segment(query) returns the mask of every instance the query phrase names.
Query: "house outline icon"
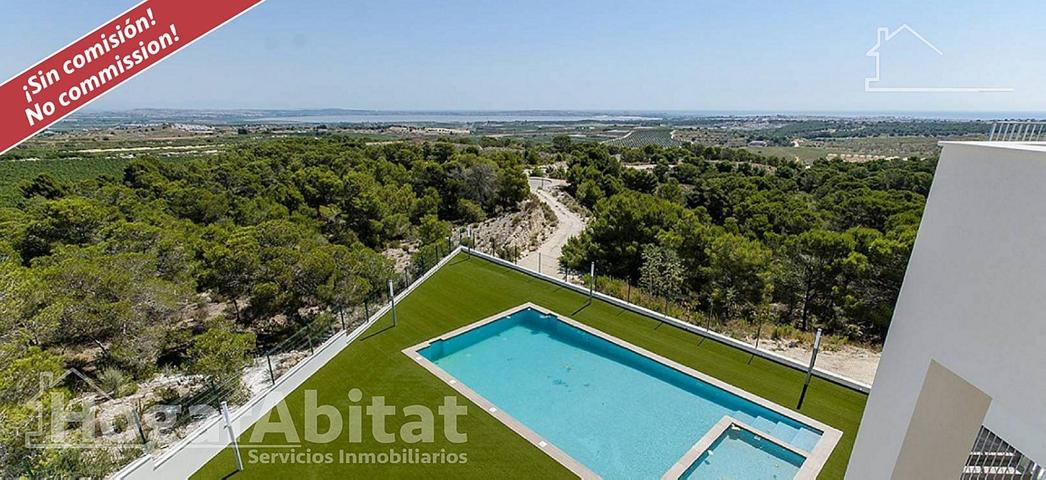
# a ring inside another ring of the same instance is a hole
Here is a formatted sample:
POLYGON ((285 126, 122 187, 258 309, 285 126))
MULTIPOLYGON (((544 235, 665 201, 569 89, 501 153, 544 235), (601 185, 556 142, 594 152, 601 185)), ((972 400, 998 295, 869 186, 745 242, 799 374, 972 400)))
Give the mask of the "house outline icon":
MULTIPOLYGON (((28 404, 39 404, 42 397, 49 389, 59 385, 67 378, 71 376, 77 377, 97 396, 107 401, 114 400, 112 396, 86 375, 75 368, 67 368, 62 374, 56 377, 50 373, 43 373, 39 379, 39 388, 36 394, 27 401, 28 404)), ((38 449, 48 447, 71 448, 109 448, 114 445, 98 444, 90 442, 80 443, 63 443, 45 442, 35 443, 33 439, 45 435, 43 420, 40 416, 46 413, 41 410, 37 410, 35 419, 37 423, 36 429, 22 432, 25 440, 25 447, 38 449)), ((139 430, 140 438, 145 436, 139 427, 140 421, 135 413, 129 413, 135 416, 136 426, 139 430)), ((141 443, 134 442, 125 444, 131 446, 141 446, 141 443)))
POLYGON ((888 27, 877 27, 876 43, 866 52, 866 56, 873 57, 875 64, 875 71, 874 76, 865 78, 865 92, 885 93, 976 93, 1013 92, 1014 88, 1002 87, 964 87, 946 86, 922 87, 910 86, 886 87, 873 85, 882 81, 881 74, 881 54, 879 50, 887 43, 900 34, 905 32, 913 36, 929 49, 940 56, 944 53, 931 42, 918 32, 906 24, 902 25, 892 30, 888 27))

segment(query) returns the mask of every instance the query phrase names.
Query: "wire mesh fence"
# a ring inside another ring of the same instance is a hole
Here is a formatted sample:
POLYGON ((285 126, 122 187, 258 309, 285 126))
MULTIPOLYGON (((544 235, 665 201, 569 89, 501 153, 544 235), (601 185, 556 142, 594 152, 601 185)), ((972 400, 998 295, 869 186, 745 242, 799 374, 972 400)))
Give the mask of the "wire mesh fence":
MULTIPOLYGON (((770 312, 737 314, 727 314, 698 305, 684 296, 670 297, 649 292, 632 279, 610 277, 602 274, 599 264, 586 270, 573 268, 561 263, 558 258, 540 250, 518 253, 513 249, 503 247, 489 237, 481 237, 473 243, 479 251, 516 264, 521 267, 588 288, 592 287, 591 279, 593 270, 595 274, 595 291, 734 339, 744 342, 764 350, 768 350, 801 363, 807 362, 813 353, 815 333, 800 330, 789 324, 783 324, 772 321, 770 312)), ((838 373, 870 384, 877 362, 875 355, 860 353, 842 353, 845 341, 842 337, 825 337, 824 349, 828 351, 821 359, 838 373)))
MULTIPOLYGON (((333 338, 343 332, 347 334, 368 321, 391 300, 389 285, 377 285, 357 303, 343 308, 320 306, 302 313, 300 320, 274 332, 267 332, 262 337, 250 363, 240 374, 218 380, 182 371, 162 372, 142 393, 117 400, 101 402, 97 406, 101 417, 112 418, 122 417, 127 419, 117 433, 122 446, 133 448, 138 454, 127 457, 128 462, 145 451, 157 456, 189 437, 200 427, 219 416, 222 402, 232 409, 245 405, 252 398, 279 384, 284 376, 307 360, 333 338)), ((445 241, 424 246, 412 256, 410 263, 390 280, 392 291, 399 294, 435 266, 467 238, 456 234, 445 241)))
MULTIPOLYGON (((153 389, 151 396, 141 398, 130 406, 136 419, 125 434, 145 450, 157 454, 186 438, 205 422, 218 417, 222 402, 234 409, 245 404, 252 398, 279 384, 282 378, 320 349, 328 341, 343 332, 348 333, 365 323, 391 301, 389 285, 376 287, 358 303, 342 308, 318 308, 303 317, 302 324, 288 330, 281 336, 270 336, 255 353, 253 360, 240 375, 219 382, 196 375, 176 375, 169 384, 153 389)), ((468 251, 474 249, 547 275, 564 280, 677 319, 758 345, 773 336, 772 327, 755 322, 728 322, 706 312, 701 312, 681 299, 672 299, 649 293, 629 280, 600 275, 598 265, 585 271, 571 268, 540 251, 524 252, 476 237, 467 229, 458 229, 443 241, 425 245, 415 252, 404 269, 391 280, 392 291, 398 293, 410 286, 461 245, 468 251)))

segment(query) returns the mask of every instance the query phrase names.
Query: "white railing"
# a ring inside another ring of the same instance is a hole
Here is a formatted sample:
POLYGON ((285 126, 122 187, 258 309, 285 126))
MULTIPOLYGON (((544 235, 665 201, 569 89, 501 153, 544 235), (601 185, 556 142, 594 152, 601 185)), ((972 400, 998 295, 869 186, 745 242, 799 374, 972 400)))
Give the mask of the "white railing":
POLYGON ((993 124, 989 137, 989 141, 1002 142, 1042 142, 1046 141, 1046 121, 1000 121, 993 124))
POLYGON ((1039 480, 1046 476, 1046 468, 1027 457, 1004 440, 988 429, 982 426, 974 443, 960 479, 965 480, 1039 480))

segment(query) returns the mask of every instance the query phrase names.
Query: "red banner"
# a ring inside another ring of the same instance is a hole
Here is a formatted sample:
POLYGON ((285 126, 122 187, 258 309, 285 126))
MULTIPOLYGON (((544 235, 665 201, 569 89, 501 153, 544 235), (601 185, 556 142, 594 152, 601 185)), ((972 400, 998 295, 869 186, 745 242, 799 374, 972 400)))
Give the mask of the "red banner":
POLYGON ((264 0, 146 0, 35 65, 0 85, 0 153, 5 152, 50 125, 98 98, 110 90, 255 6, 264 0))

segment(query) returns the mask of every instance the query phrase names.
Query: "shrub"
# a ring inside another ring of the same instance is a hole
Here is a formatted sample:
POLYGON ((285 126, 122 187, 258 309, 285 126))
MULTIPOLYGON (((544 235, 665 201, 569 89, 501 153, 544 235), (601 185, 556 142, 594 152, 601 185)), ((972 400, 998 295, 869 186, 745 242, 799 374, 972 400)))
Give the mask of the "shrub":
POLYGON ((481 206, 473 201, 465 199, 461 199, 458 203, 458 209, 461 216, 467 223, 475 223, 484 221, 486 219, 486 215, 481 206))
POLYGON ((135 393, 138 389, 138 385, 134 382, 133 377, 124 372, 124 371, 114 367, 104 369, 99 375, 97 379, 99 387, 115 398, 121 397, 135 393))
POLYGON ((217 317, 211 324, 209 329, 194 339, 188 353, 192 361, 192 372, 205 376, 212 384, 221 384, 231 383, 235 379, 239 379, 243 369, 251 363, 250 353, 255 349, 256 339, 255 334, 248 332, 239 332, 235 330, 233 322, 224 317, 217 317))

